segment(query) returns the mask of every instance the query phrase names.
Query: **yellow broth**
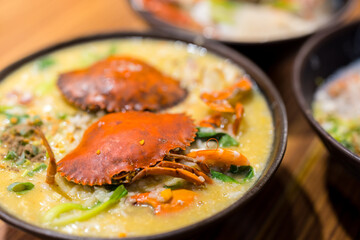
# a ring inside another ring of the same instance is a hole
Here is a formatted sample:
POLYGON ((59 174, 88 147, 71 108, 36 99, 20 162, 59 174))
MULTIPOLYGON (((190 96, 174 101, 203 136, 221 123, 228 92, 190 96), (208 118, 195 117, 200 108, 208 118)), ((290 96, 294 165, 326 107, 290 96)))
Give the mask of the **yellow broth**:
MULTIPOLYGON (((180 81, 182 86, 188 89, 189 93, 185 101, 165 111, 168 112, 185 112, 193 118, 196 123, 212 111, 200 99, 200 93, 207 91, 220 90, 232 84, 245 72, 229 61, 207 52, 206 49, 180 42, 162 41, 137 38, 130 38, 121 40, 105 40, 81 44, 54 52, 45 57, 49 61, 44 67, 44 57, 26 64, 10 75, 0 85, 0 106, 18 106, 19 95, 14 97, 14 93, 27 94, 33 97, 32 102, 26 106, 17 107, 18 111, 31 115, 39 115, 44 123, 42 127, 58 161, 77 145, 85 129, 93 122, 105 113, 90 114, 79 110, 67 103, 55 85, 59 73, 86 67, 101 59, 113 54, 135 57, 141 59, 180 81), (64 120, 58 118, 65 114, 69 116, 64 120)), ((61 227, 52 226, 42 220, 46 211, 60 203, 71 202, 79 203, 90 207, 99 201, 104 201, 109 198, 111 192, 103 187, 92 187, 77 185, 67 181, 57 174, 56 180, 62 190, 70 196, 71 200, 67 199, 52 189, 45 182, 46 169, 38 172, 31 177, 25 173, 34 166, 12 166, 8 160, 0 160, 0 203, 3 208, 21 219, 33 224, 69 234, 108 237, 149 235, 177 229, 202 220, 229 206, 242 196, 258 179, 267 163, 273 141, 273 123, 270 111, 264 98, 255 86, 251 93, 240 99, 244 105, 245 113, 237 139, 240 143, 239 147, 234 147, 248 158, 255 171, 255 176, 248 182, 240 184, 222 182, 215 179, 213 184, 209 184, 204 187, 189 187, 199 195, 193 205, 177 213, 161 216, 155 215, 150 207, 135 206, 125 198, 108 210, 84 222, 78 222, 61 227), (6 189, 12 182, 31 182, 36 186, 26 194, 18 195, 6 189)), ((127 186, 130 195, 150 189, 174 181, 171 177, 150 177, 127 186)), ((0 131, 4 130, 10 121, 4 116, 0 115, 0 131)), ((0 146, 1 159, 5 156, 8 150, 4 146, 0 146)))

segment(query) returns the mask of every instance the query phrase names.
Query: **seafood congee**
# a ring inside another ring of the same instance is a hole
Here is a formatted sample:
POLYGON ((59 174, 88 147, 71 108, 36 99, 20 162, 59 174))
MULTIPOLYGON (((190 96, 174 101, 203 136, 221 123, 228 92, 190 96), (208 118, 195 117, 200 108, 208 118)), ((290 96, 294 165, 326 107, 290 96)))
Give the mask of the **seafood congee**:
POLYGON ((328 78, 323 85, 318 90, 315 95, 315 99, 313 105, 314 116, 328 133, 335 139, 345 147, 356 154, 360 156, 360 106, 358 102, 358 96, 360 89, 360 59, 346 66, 341 68, 328 78))
POLYGON ((204 48, 179 41, 154 40, 139 38, 126 38, 88 42, 57 50, 25 64, 6 77, 0 84, 0 175, 0 203, 2 208, 26 222, 71 235, 109 237, 144 236, 175 230, 202 220, 219 212, 241 198, 258 179, 267 163, 273 144, 273 119, 266 100, 249 75, 232 62, 209 52, 204 48))
POLYGON ((262 42, 285 39, 305 35, 313 32, 327 23, 330 19, 335 10, 341 6, 341 1, 323 0, 185 0, 132 0, 137 8, 150 13, 156 18, 162 21, 175 26, 195 32, 200 33, 209 38, 234 41, 257 42, 262 42))

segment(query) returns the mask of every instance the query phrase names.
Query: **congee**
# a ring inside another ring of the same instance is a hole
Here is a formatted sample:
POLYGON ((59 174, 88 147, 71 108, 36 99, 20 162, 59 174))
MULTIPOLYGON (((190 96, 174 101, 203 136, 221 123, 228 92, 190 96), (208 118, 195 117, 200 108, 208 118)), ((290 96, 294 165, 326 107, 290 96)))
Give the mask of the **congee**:
POLYGON ((124 38, 89 42, 75 45, 51 52, 25 64, 2 80, 0 86, 0 155, 0 203, 3 209, 25 221, 38 226, 73 235, 107 237, 142 236, 166 232, 193 224, 217 213, 241 198, 258 179, 266 165, 273 145, 273 119, 266 100, 250 76, 234 63, 209 52, 204 48, 184 42, 137 38, 124 38))

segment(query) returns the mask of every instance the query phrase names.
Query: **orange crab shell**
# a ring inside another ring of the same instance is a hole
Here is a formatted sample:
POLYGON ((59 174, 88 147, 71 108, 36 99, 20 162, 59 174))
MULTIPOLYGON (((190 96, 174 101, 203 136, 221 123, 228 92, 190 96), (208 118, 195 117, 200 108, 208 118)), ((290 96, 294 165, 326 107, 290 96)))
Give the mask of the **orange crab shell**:
POLYGON ((106 115, 93 124, 86 130, 80 143, 77 147, 58 162, 58 172, 68 180, 85 185, 96 185, 111 184, 113 176, 122 172, 130 172, 140 168, 152 166, 163 159, 165 155, 171 150, 177 148, 185 149, 193 141, 197 131, 193 122, 190 118, 183 114, 159 114, 147 112, 132 112, 116 113, 106 115))
POLYGON ((163 75, 160 71, 140 60, 129 57, 113 56, 98 62, 88 68, 61 74, 57 83, 60 90, 67 100, 71 103, 84 110, 96 111, 101 109, 110 112, 115 112, 133 110, 139 111, 146 110, 150 110, 154 111, 166 108, 175 105, 184 99, 187 94, 186 90, 181 87, 178 81, 168 76, 163 75))

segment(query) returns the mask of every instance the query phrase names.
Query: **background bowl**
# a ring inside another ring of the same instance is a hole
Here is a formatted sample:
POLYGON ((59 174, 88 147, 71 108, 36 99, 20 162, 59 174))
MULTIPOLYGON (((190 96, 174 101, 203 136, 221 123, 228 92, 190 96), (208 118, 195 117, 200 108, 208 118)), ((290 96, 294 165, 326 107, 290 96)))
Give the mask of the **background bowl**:
MULTIPOLYGON (((269 68, 274 61, 284 56, 289 52, 296 51, 300 45, 306 38, 315 33, 323 30, 335 27, 344 21, 346 15, 357 0, 326 0, 331 2, 331 4, 335 9, 333 15, 328 23, 319 28, 314 32, 297 36, 283 39, 259 42, 236 41, 226 40, 217 40, 220 42, 234 48, 248 57, 265 69, 269 68)), ((128 0, 132 9, 136 12, 156 31, 166 33, 171 36, 172 34, 189 35, 197 35, 199 38, 203 36, 161 20, 150 13, 142 9, 132 0, 128 0)))
POLYGON ((314 99, 314 95, 319 86, 315 81, 320 78, 325 79, 332 74, 338 69, 347 65, 353 61, 360 58, 360 20, 347 26, 330 30, 314 37, 307 41, 300 51, 296 59, 293 80, 293 88, 296 98, 301 109, 310 124, 319 136, 329 151, 332 156, 342 162, 352 170, 355 174, 360 176, 360 157, 347 149, 328 134, 314 118, 312 112, 312 103, 314 99))
MULTIPOLYGON (((223 58, 229 59, 237 65, 244 69, 256 83, 266 99, 269 107, 271 111, 274 123, 274 143, 266 166, 263 173, 254 185, 238 200, 227 208, 208 218, 186 227, 169 232, 143 237, 125 238, 128 239, 140 240, 151 239, 173 239, 184 238, 191 235, 192 236, 207 227, 234 213, 246 203, 251 198, 262 189, 264 185, 275 172, 279 165, 283 157, 285 151, 287 138, 287 121, 285 107, 279 95, 268 77, 254 64, 242 55, 227 47, 217 43, 203 39, 199 42, 195 37, 189 37, 179 36, 175 34, 170 37, 157 33, 144 33, 124 32, 122 33, 115 33, 98 35, 94 35, 76 39, 55 45, 35 53, 16 62, 6 68, 0 72, 0 81, 16 70, 24 64, 41 56, 57 50, 78 44, 107 39, 118 39, 132 37, 140 37, 153 39, 178 40, 188 43, 192 43, 204 47, 209 51, 223 58)), ((5 221, 23 230, 42 237, 58 239, 100 239, 98 238, 72 236, 36 226, 24 221, 17 217, 10 214, 5 209, 0 207, 0 218, 5 221)))

